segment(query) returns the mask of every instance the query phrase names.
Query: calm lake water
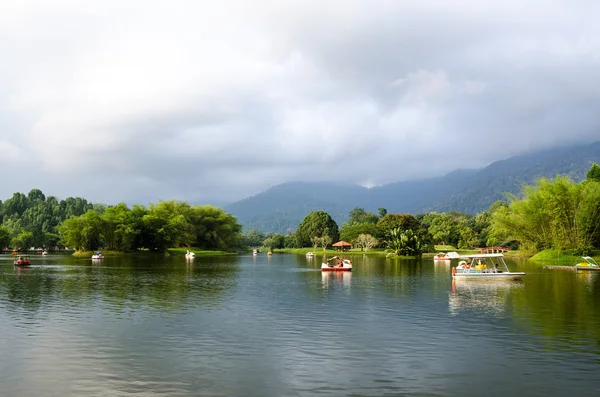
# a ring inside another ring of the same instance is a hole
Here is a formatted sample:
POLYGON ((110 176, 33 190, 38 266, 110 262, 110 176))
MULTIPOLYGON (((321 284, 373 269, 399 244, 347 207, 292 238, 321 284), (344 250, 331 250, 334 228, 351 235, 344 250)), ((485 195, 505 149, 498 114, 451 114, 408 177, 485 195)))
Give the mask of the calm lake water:
POLYGON ((529 272, 522 282, 465 282, 453 285, 448 264, 434 264, 432 260, 389 260, 379 257, 355 257, 353 273, 323 274, 319 271, 321 256, 311 260, 299 255, 253 256, 198 258, 189 263, 183 258, 142 257, 110 258, 99 264, 66 256, 33 257, 31 269, 14 269, 11 255, 0 255, 0 383, 3 396, 190 396, 564 396, 600 396, 600 274, 541 269, 530 262, 508 262, 511 269, 529 272))

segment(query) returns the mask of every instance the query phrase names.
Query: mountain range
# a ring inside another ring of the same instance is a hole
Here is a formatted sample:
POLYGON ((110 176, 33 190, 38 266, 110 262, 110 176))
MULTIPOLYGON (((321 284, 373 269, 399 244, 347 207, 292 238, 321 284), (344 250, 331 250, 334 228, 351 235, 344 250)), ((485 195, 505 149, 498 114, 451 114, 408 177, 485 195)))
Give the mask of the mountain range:
POLYGON ((375 213, 383 206, 390 213, 412 213, 459 211, 474 214, 487 209, 496 200, 506 199, 506 193, 519 194, 522 184, 530 184, 540 177, 553 178, 557 175, 568 175, 575 181, 583 180, 592 163, 600 163, 600 142, 591 144, 559 148, 530 153, 495 162, 484 168, 468 170, 455 170, 441 177, 393 183, 373 188, 366 188, 358 185, 318 182, 291 182, 278 185, 256 195, 226 206, 226 210, 238 218, 245 230, 255 229, 265 232, 287 233, 294 231, 305 216, 313 210, 322 210, 330 214, 339 225, 348 220, 348 213, 354 208, 359 207, 375 213))

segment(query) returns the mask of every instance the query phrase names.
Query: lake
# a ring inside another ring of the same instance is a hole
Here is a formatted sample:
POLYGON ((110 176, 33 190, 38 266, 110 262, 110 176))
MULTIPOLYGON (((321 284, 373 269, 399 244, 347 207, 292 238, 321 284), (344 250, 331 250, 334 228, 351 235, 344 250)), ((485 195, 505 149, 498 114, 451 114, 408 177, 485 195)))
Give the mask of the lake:
POLYGON ((0 383, 3 395, 10 396, 349 396, 600 396, 600 274, 570 271, 546 270, 530 262, 507 261, 510 269, 528 272, 522 282, 451 282, 450 265, 427 260, 392 260, 374 256, 353 257, 353 273, 320 273, 321 256, 310 259, 298 255, 279 254, 269 257, 262 253, 257 256, 199 257, 190 262, 181 257, 137 256, 109 258, 100 263, 64 255, 34 256, 30 269, 14 269, 11 255, 0 255, 0 383))

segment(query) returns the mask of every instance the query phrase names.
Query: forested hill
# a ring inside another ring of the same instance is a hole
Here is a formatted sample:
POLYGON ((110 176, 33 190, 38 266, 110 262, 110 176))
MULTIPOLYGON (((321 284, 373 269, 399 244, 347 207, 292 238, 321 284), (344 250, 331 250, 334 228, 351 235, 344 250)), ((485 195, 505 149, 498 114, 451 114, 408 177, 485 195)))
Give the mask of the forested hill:
POLYGON ((575 180, 582 180, 592 163, 600 163, 600 142, 592 144, 541 151, 496 162, 482 169, 472 170, 456 170, 442 177, 414 181, 400 182, 369 189, 359 186, 322 183, 297 182, 278 185, 257 195, 229 205, 224 208, 237 217, 246 230, 257 229, 266 232, 284 233, 295 230, 304 217, 313 210, 325 210, 340 224, 347 220, 348 212, 356 206, 376 213, 378 208, 383 207, 393 213, 419 213, 431 211, 443 212, 453 210, 475 214, 488 208, 494 201, 505 198, 505 193, 519 193, 523 183, 529 184, 541 177, 553 178, 558 174, 569 175, 575 180))

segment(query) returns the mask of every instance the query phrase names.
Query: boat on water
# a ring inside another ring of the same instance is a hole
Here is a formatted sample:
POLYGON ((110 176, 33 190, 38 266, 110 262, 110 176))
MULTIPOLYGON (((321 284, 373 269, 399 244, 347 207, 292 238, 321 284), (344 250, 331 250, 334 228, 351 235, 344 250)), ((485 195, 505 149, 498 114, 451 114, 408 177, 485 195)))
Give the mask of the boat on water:
POLYGON ((256 249, 253 250, 253 255, 258 255, 259 252, 260 254, 260 250, 256 249))
POLYGON ((188 250, 187 251, 185 255, 186 259, 191 259, 195 258, 195 253, 188 250))
POLYGON ((525 276, 525 272, 511 272, 508 268, 504 259, 503 254, 499 253, 493 254, 484 254, 458 255, 459 262, 458 266, 452 268, 452 276, 454 280, 484 280, 488 281, 495 280, 519 280, 525 276))
POLYGON ((454 252, 441 252, 437 254, 433 257, 434 262, 435 261, 448 260, 448 261, 452 259, 453 258, 457 258, 459 257, 458 253, 454 252))
POLYGON ((321 270, 324 271, 352 271, 352 261, 349 259, 342 259, 336 256, 328 259, 326 263, 322 263, 321 270))
POLYGON ((48 253, 45 249, 44 251, 42 251, 41 255, 44 256, 48 255, 48 253))
POLYGON ((314 253, 312 252, 307 252, 306 255, 306 257, 310 257, 310 258, 314 257, 314 253))
POLYGON ((24 257, 20 256, 21 257, 16 258, 14 262, 14 265, 19 267, 30 266, 30 261, 28 257, 24 257))
POLYGON ((92 255, 91 259, 104 259, 104 258, 103 254, 99 251, 97 251, 92 255))
POLYGON ((582 256, 584 257, 580 257, 586 262, 581 262, 575 265, 576 269, 576 270, 583 271, 600 271, 600 267, 596 261, 591 257, 587 256, 582 256))

